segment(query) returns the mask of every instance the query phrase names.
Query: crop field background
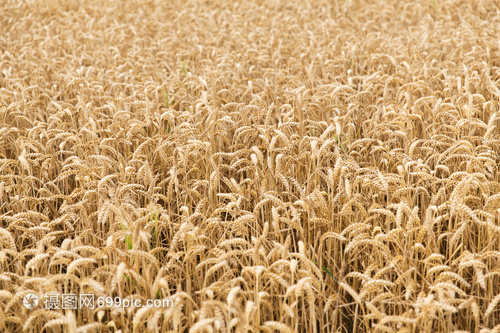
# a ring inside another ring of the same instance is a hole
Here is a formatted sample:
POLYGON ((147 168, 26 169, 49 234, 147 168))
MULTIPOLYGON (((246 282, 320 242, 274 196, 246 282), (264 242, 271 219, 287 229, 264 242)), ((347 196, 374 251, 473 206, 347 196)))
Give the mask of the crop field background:
POLYGON ((198 1, 193 0, 107 1, 0 0, 0 332, 500 332, 500 4, 494 0, 198 1), (44 294, 84 294, 125 299, 172 299, 173 307, 51 309, 42 306, 44 294), (32 293, 41 297, 36 309, 23 307, 23 297, 32 293))

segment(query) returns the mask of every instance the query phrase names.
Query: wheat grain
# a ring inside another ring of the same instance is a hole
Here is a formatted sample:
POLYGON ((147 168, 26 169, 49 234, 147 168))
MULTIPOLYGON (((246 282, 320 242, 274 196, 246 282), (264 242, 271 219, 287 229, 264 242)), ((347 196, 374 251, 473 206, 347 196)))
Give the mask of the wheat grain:
POLYGON ((0 331, 56 330, 90 331, 107 327, 117 331, 350 331, 473 331, 494 330, 495 308, 482 317, 496 298, 491 289, 497 282, 499 192, 499 89, 497 9, 496 3, 448 0, 426 3, 383 1, 310 4, 293 0, 286 2, 150 2, 102 3, 92 0, 82 3, 60 0, 57 5, 40 1, 2 3, 0 88, 0 296, 11 292, 13 300, 0 304, 0 331), (57 290, 72 293, 94 292, 102 296, 150 298, 159 295, 173 297, 177 307, 161 310, 90 312, 26 312, 21 303, 28 287, 42 293, 57 290))

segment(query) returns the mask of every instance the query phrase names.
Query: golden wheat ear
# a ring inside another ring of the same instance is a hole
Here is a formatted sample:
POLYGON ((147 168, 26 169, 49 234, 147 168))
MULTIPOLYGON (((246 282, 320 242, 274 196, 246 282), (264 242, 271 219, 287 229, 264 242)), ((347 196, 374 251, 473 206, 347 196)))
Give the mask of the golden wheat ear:
POLYGON ((498 1, 450 0, 263 1, 195 0, 145 1, 0 0, 0 332, 309 332, 500 332, 499 264, 500 200, 500 37, 498 1), (86 301, 73 308, 67 299, 84 296, 86 301), (131 300, 143 302, 141 306, 124 306, 131 300))

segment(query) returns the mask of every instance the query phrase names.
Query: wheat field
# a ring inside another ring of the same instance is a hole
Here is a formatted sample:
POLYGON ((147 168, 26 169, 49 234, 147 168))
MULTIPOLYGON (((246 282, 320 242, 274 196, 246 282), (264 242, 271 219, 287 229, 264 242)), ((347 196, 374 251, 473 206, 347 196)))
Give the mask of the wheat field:
POLYGON ((500 3, 492 0, 250 0, 246 1, 158 0, 99 1, 95 0, 0 0, 0 332, 500 332, 500 3), (173 307, 41 307, 47 294, 83 294, 141 301, 171 299, 173 307), (29 294, 39 295, 40 304, 32 310, 22 304, 29 294))

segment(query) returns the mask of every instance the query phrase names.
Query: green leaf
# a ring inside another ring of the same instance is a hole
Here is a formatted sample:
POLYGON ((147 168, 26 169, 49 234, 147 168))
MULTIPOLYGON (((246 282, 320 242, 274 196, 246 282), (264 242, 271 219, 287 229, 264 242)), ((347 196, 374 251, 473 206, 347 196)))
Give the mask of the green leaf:
POLYGON ((336 140, 339 145, 339 147, 343 150, 345 154, 348 154, 347 150, 344 145, 340 142, 339 138, 334 134, 332 134, 333 136, 336 140))
POLYGON ((129 251, 130 250, 131 250, 133 246, 132 247, 132 243, 131 236, 130 235, 126 235, 125 239, 125 243, 129 251))
POLYGON ((125 274, 124 273, 124 277, 128 279, 129 281, 129 282, 133 283, 134 281, 129 277, 125 274))
POLYGON ((336 280, 333 274, 324 266, 322 266, 323 270, 331 277, 336 280))
MULTIPOLYGON (((126 246, 130 251, 132 248, 132 242, 131 237, 128 233, 125 237, 125 242, 126 246)), ((120 225, 123 231, 126 232, 127 230, 125 226, 120 221, 120 225)))
MULTIPOLYGON (((327 268, 328 267, 322 266, 321 267, 323 270, 325 272, 337 282, 338 282, 336 278, 334 276, 327 268)), ((314 261, 312 262, 316 265, 318 265, 318 263, 314 261)))
POLYGON ((187 71, 184 61, 182 63, 182 68, 185 78, 187 75, 187 71))

